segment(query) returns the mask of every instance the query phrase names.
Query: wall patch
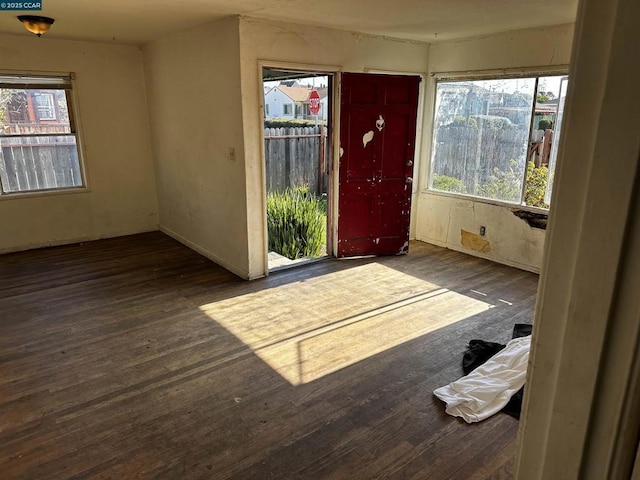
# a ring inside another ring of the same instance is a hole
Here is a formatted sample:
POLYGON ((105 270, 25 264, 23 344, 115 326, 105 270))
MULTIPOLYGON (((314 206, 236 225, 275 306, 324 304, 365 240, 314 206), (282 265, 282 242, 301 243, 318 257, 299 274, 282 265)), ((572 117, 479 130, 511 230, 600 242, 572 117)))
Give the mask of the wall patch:
POLYGON ((477 251, 485 253, 491 252, 491 246, 490 242, 478 235, 468 231, 461 229, 461 244, 465 247, 477 251))

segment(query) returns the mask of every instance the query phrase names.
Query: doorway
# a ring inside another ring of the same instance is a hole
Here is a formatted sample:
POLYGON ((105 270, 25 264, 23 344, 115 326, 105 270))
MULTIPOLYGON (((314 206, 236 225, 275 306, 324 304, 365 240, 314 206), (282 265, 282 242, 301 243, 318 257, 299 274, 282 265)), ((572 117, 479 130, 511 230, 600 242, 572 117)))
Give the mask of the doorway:
POLYGON ((329 73, 263 67, 262 72, 262 82, 264 99, 263 122, 266 193, 268 252, 268 268, 270 272, 322 259, 331 253, 331 145, 332 91, 333 75, 329 73))

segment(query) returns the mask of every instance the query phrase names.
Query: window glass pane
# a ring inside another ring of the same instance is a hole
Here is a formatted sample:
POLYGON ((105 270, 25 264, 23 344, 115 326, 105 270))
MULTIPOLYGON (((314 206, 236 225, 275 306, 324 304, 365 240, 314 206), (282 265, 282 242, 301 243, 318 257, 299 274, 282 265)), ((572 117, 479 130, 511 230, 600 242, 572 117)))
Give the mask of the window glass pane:
POLYGON ((59 135, 55 136, 21 137, 6 137, 0 136, 0 149, 2 153, 0 164, 0 178, 2 182, 3 191, 7 193, 63 188, 77 187, 82 186, 82 177, 80 172, 76 141, 74 135, 59 135))
POLYGON ((487 198, 520 203, 522 195, 535 86, 535 78, 512 78, 508 79, 457 81, 441 82, 437 83, 434 129, 431 186, 435 190, 457 192, 487 198))
POLYGON ((558 106, 556 119, 554 127, 554 134, 552 140, 551 151, 549 159, 548 170, 549 170, 547 183, 544 200, 545 204, 550 205, 557 158, 558 149, 564 113, 564 108, 566 99, 568 84, 568 77, 564 76, 560 78, 560 84, 557 104, 558 106))
POLYGON ((0 88, 0 181, 3 193, 25 192, 51 189, 81 187, 83 183, 76 137, 72 132, 65 89, 48 89, 0 88))
POLYGON ((35 96, 36 103, 38 115, 39 120, 56 120, 56 116, 54 104, 54 99, 53 94, 49 93, 37 93, 35 96))
POLYGON ((554 75, 539 78, 531 136, 531 142, 529 148, 525 196, 526 205, 545 208, 549 208, 548 185, 552 182, 559 137, 560 110, 564 103, 564 97, 561 93, 562 85, 566 83, 567 76, 554 75))

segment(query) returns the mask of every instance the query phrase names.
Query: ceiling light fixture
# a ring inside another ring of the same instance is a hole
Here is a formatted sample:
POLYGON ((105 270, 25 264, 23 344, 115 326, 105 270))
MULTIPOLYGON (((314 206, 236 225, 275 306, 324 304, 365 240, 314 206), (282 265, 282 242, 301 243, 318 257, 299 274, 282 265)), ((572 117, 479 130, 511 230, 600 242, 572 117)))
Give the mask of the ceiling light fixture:
POLYGON ((33 33, 39 37, 50 29, 50 26, 54 23, 54 19, 47 17, 27 15, 21 15, 17 17, 19 21, 21 21, 24 26, 29 32, 33 33))

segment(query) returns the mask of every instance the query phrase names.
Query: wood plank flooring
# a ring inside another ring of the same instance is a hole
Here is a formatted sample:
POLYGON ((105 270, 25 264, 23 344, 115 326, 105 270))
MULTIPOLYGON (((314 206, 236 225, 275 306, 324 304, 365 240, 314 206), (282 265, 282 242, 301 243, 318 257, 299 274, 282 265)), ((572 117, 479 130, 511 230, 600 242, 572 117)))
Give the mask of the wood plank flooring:
POLYGON ((159 232, 0 256, 0 479, 431 479, 511 479, 518 421, 502 413, 474 426, 446 415, 442 404, 431 391, 461 376, 461 353, 472 338, 506 342, 515 323, 531 323, 538 276, 415 241, 408 256, 324 261, 248 283, 241 280, 159 232))

